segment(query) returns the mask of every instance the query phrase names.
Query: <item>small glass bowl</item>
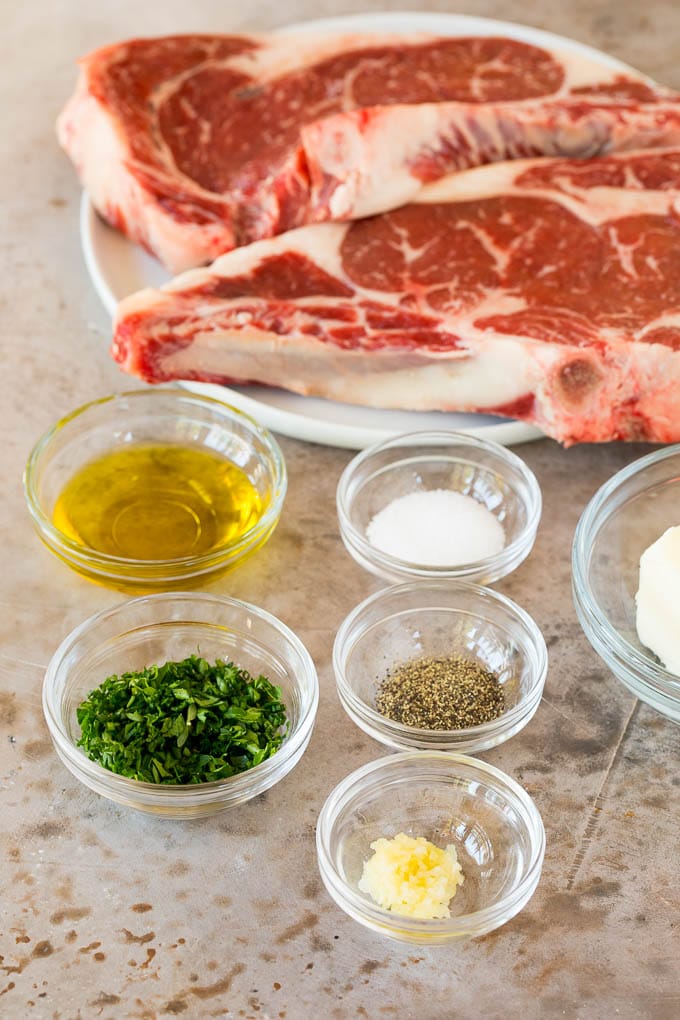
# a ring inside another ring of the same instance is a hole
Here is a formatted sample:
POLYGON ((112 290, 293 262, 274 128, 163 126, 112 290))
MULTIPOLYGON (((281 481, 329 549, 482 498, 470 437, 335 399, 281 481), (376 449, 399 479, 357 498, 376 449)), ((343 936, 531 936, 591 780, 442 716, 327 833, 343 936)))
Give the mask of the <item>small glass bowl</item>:
POLYGON ((90 618, 66 636, 49 663, 43 685, 43 712, 58 756, 75 777, 96 793, 126 806, 157 815, 185 819, 216 813, 247 801, 273 786, 291 771, 303 755, 311 736, 318 704, 318 680, 312 659, 296 635, 276 618, 261 609, 235 599, 203 593, 168 593, 135 598, 90 618), (89 759, 77 743, 80 733, 75 711, 91 691, 109 676, 171 661, 180 661, 195 653, 212 662, 218 659, 232 661, 254 675, 263 674, 281 689, 290 727, 282 746, 273 756, 248 771, 220 781, 191 785, 165 785, 142 782, 119 776, 89 759))
POLYGON ((350 917, 374 931, 400 942, 434 945, 482 936, 507 922, 524 907, 536 889, 541 874, 545 845, 545 834, 540 815, 529 795, 512 779, 489 764, 463 755, 432 751, 414 751, 392 755, 367 764, 344 779, 328 797, 319 816, 316 835, 318 862, 322 879, 331 897, 350 917), (453 843, 465 878, 450 904, 451 918, 428 920, 409 918, 382 908, 358 888, 364 863, 371 855, 371 843, 380 837, 391 838, 401 832, 414 837, 422 836, 442 848, 453 843))
POLYGON ((49 550, 81 575, 111 587, 132 592, 150 591, 191 586, 229 569, 265 543, 279 521, 288 479, 283 455, 272 435, 248 416, 223 402, 176 389, 147 388, 108 397, 86 404, 58 422, 40 439, 29 456, 24 476, 25 497, 37 533, 49 550), (130 444, 170 444, 201 449, 219 455, 242 470, 258 492, 265 508, 259 520, 233 543, 218 547, 205 554, 172 559, 142 560, 106 554, 79 543, 59 530, 52 521, 55 504, 66 483, 85 463, 130 444))
POLYGON ((337 486, 337 508, 341 537, 349 553, 364 568, 391 581, 425 578, 462 578, 487 584, 507 575, 527 557, 534 543, 542 508, 541 492, 534 474, 521 459, 504 447, 490 441, 451 431, 432 431, 400 435, 361 452, 345 468, 337 486), (480 560, 441 566, 425 565, 398 558, 375 547, 366 537, 367 527, 375 515, 394 500, 414 492, 436 489, 450 490, 475 498, 493 514, 505 530, 505 545, 501 551, 480 560))
POLYGON ((656 656, 640 642, 637 634, 635 596, 638 588, 640 555, 669 528, 680 524, 680 445, 665 447, 637 460, 617 473, 602 486, 587 505, 576 528, 572 553, 572 579, 575 608, 586 637, 609 669, 637 697, 676 723, 680 723, 680 678, 664 668, 656 656))
POLYGON ((526 725, 538 709, 547 673, 548 659, 544 638, 532 618, 510 599, 494 591, 469 582, 411 581, 382 590, 363 601, 348 615, 337 632, 333 650, 333 663, 339 699, 347 713, 360 728, 379 742, 398 749, 422 749, 476 753, 506 741, 526 725), (404 725, 381 714, 375 709, 375 699, 381 680, 398 664, 424 657, 441 658, 456 654, 473 660, 498 676, 505 696, 505 709, 499 718, 461 730, 427 730, 404 725))

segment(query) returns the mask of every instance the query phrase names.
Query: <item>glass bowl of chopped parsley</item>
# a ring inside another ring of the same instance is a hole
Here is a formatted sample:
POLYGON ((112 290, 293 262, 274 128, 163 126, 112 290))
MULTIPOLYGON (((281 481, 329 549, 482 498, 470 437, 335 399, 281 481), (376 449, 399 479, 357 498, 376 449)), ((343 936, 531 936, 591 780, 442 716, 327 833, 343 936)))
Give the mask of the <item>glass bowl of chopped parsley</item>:
POLYGON ((193 818, 222 811, 251 799, 279 782, 299 761, 309 742, 318 705, 318 681, 312 658, 295 634, 275 617, 254 606, 225 596, 191 593, 167 593, 133 599, 91 617, 67 636, 48 665, 43 686, 43 711, 58 756, 75 777, 97 793, 126 806, 166 817, 193 818))
POLYGON ((391 755, 366 764, 341 781, 327 798, 318 820, 316 837, 319 872, 332 899, 353 919, 377 933, 402 942, 431 946, 482 936, 506 923, 527 905, 541 876, 546 839, 541 817, 532 799, 516 781, 491 765, 466 755, 437 751, 411 751, 391 755))
POLYGON ((547 673, 548 659, 545 641, 535 621, 511 599, 489 588, 466 581, 409 581, 383 590, 367 598, 352 611, 338 629, 333 650, 333 663, 339 699, 351 719, 374 739, 397 749, 424 749, 476 753, 504 742, 524 727, 538 709, 547 673))
POLYGON ((471 580, 485 585, 507 575, 522 563, 533 547, 542 509, 541 489, 534 474, 520 457, 497 443, 456 431, 438 430, 399 435, 362 451, 348 463, 337 484, 336 502, 340 534, 348 553, 365 569, 392 582, 430 578, 471 580))

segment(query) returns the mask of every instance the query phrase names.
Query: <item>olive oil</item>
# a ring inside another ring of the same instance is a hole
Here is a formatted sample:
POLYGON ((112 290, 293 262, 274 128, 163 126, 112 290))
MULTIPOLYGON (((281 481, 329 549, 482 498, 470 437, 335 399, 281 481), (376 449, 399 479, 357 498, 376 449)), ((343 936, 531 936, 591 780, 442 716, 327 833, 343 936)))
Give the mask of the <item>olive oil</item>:
POLYGON ((201 556, 235 542, 259 520, 265 508, 261 497, 242 469, 215 453, 196 448, 168 444, 164 445, 131 445, 117 449, 85 464, 66 485, 58 497, 53 513, 53 524, 74 541, 102 553, 122 558, 151 561, 201 556))

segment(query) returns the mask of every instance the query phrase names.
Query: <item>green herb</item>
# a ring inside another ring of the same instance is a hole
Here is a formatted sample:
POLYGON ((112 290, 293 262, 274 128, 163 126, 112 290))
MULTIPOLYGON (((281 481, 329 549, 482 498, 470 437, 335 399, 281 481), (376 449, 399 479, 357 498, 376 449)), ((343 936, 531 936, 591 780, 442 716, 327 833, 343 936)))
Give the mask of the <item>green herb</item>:
POLYGON ((411 727, 434 730, 456 730, 478 725, 496 718, 503 713, 505 705, 504 691, 496 675, 472 660, 456 655, 440 658, 423 658, 411 661, 397 667, 383 679, 379 686, 375 702, 378 712, 390 719, 411 727))
POLYGON ((78 743, 90 758, 109 770, 125 777, 160 784, 192 784, 220 780, 252 768, 273 755, 280 747, 287 731, 286 709, 281 699, 281 691, 262 675, 254 677, 234 664, 217 660, 213 666, 196 655, 182 661, 150 666, 140 671, 110 676, 81 703, 76 712, 82 733, 78 743))

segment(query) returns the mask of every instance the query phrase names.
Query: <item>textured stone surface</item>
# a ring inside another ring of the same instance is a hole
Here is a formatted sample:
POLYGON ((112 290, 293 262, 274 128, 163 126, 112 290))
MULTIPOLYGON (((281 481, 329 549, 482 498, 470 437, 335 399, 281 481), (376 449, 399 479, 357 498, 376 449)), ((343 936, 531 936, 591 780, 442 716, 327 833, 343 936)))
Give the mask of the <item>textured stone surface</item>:
MULTIPOLYGON (((338 536, 333 491, 351 452, 283 439, 291 483, 281 524, 264 551, 210 588, 261 604, 296 630, 316 660, 322 689, 318 721, 309 749, 295 771, 263 797, 220 817, 191 823, 161 821, 119 808, 81 787, 56 759, 42 718, 40 689, 44 667, 62 636, 92 612, 117 603, 123 596, 83 581, 52 558, 33 535, 21 493, 21 471, 33 442, 54 420, 89 399, 131 386, 106 355, 108 323, 83 267, 78 234, 78 185, 54 139, 53 120, 73 85, 75 57, 96 45, 132 34, 185 30, 264 29, 307 17, 362 10, 361 2, 215 4, 206 0, 85 5, 65 0, 59 4, 8 5, 0 82, 2 202, 0 240, 0 336, 3 370, 0 632, 0 763, 2 876, 0 934, 0 1016, 14 1018, 226 1017, 348 1020, 355 1017, 443 1020, 453 1017, 671 1018, 680 1014, 677 869, 680 730, 632 698, 605 669, 579 630, 570 593, 570 544, 579 513, 601 482, 649 448, 620 445, 565 450, 546 440, 517 447, 538 475, 546 504, 536 546, 528 561, 499 587, 535 616, 549 644, 551 665, 543 703, 525 731, 483 757, 516 777, 534 797, 546 824, 548 846, 541 884, 526 910, 502 929, 474 943, 436 950, 399 946, 367 932, 338 910, 323 889, 316 867, 314 831, 317 814, 330 789, 352 769, 386 752, 346 718, 336 698, 330 658, 334 634, 345 613, 380 584, 349 560, 338 536)), ((464 12, 523 21, 600 47, 679 88, 680 10, 673 2, 517 0, 470 2, 464 12)))

